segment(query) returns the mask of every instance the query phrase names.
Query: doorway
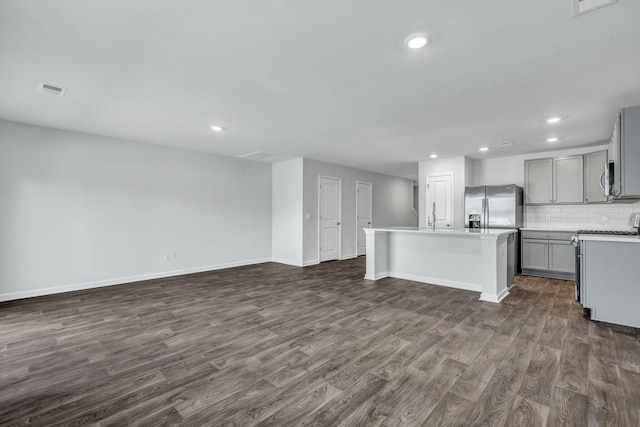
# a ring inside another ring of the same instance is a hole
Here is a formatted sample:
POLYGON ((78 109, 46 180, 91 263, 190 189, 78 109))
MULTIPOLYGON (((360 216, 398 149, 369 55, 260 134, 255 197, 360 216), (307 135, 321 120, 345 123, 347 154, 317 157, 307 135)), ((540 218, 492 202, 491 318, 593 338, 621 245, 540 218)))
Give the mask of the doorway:
POLYGON ((368 182, 356 181, 357 188, 356 203, 357 239, 356 237, 357 247, 356 251, 358 256, 366 254, 366 237, 364 229, 372 227, 372 184, 368 182))
POLYGON ((430 227, 433 219, 433 203, 435 203, 435 212, 436 228, 453 228, 453 172, 427 176, 427 201, 426 208, 427 226, 430 227))
POLYGON ((339 259, 341 254, 341 204, 342 182, 340 178, 320 176, 318 183, 319 205, 319 258, 320 262, 339 259))

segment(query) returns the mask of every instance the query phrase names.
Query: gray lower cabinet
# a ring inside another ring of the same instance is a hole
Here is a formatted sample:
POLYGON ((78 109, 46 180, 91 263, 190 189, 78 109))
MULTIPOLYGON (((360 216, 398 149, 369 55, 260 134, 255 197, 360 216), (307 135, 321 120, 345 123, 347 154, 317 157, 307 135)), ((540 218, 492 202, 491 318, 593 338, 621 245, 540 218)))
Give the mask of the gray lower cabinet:
POLYGON ((630 242, 614 241, 581 240, 581 272, 580 281, 582 297, 581 301, 584 307, 590 309, 591 319, 606 322, 640 328, 640 288, 638 281, 637 265, 640 258, 640 244, 630 238, 630 242))
POLYGON ((548 270, 549 264, 548 266, 549 250, 548 241, 546 240, 529 239, 523 238, 522 241, 522 269, 532 270, 530 269, 539 270, 548 270))
POLYGON ((522 231, 522 253, 521 257, 522 267, 522 274, 571 280, 575 280, 575 249, 569 240, 573 234, 572 232, 545 231, 522 231))
POLYGON ((549 240, 548 246, 549 246, 549 271, 568 273, 575 276, 575 247, 568 241, 549 240))

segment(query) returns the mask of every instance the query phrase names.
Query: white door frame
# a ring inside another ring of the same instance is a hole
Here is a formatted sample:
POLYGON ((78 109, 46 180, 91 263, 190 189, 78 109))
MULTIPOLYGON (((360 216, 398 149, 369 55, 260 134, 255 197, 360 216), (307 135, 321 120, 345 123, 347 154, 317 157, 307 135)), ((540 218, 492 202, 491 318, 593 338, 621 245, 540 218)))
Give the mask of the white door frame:
POLYGON ((318 197, 318 209, 317 216, 318 220, 317 237, 318 241, 317 248, 317 256, 318 262, 322 262, 321 253, 321 213, 322 206, 321 205, 321 178, 337 180, 338 182, 338 214, 339 218, 338 221, 340 224, 338 228, 338 260, 342 259, 342 180, 341 178, 323 175, 318 175, 317 191, 318 197))
POLYGON ((358 198, 359 184, 368 184, 370 189, 369 210, 371 225, 371 227, 373 222, 372 199, 373 195, 372 186, 372 182, 356 180, 356 226, 355 249, 355 253, 356 257, 360 255, 359 252, 358 240, 359 236, 359 228, 358 221, 359 223, 358 198))

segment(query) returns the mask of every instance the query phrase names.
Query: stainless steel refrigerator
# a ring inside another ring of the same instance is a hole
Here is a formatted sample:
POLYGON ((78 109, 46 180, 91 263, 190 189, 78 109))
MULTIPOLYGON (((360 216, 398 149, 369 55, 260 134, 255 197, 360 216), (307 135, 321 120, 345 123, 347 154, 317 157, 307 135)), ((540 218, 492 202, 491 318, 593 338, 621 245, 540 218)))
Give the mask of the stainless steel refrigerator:
MULTIPOLYGON (((489 186, 465 187, 465 227, 473 229, 520 229, 523 224, 523 188, 516 185, 505 185, 501 186, 489 186)), ((508 264, 509 284, 513 284, 513 275, 521 272, 520 259, 520 240, 519 233, 510 236, 508 242, 508 264)))
POLYGON ((508 229, 521 228, 523 223, 523 189, 516 185, 505 185, 501 186, 489 186, 465 187, 465 228, 478 228, 485 229, 489 228, 508 229))

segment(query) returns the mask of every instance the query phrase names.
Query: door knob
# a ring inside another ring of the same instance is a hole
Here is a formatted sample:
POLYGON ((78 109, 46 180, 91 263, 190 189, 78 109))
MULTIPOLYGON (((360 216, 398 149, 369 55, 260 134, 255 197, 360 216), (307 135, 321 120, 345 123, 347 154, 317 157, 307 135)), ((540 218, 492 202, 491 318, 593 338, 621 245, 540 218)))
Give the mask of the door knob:
POLYGON ((371 225, 372 223, 370 221, 366 224, 371 225))
POLYGON ((337 222, 338 227, 340 225, 342 224, 339 222, 337 222))

